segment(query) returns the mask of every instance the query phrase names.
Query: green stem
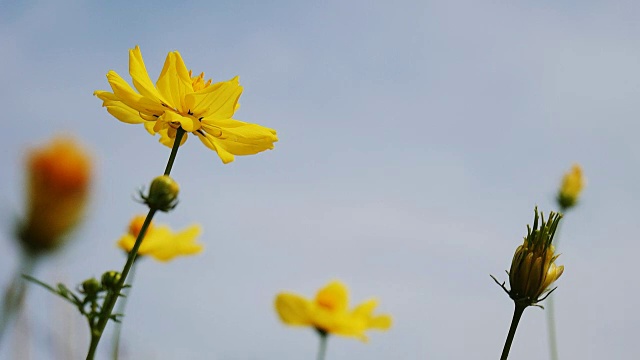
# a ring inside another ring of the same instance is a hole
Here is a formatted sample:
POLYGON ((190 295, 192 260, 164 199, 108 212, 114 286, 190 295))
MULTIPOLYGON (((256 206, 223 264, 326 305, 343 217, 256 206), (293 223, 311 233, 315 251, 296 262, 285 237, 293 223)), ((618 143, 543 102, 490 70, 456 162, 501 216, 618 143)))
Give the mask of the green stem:
POLYGON ((547 314, 548 336, 550 355, 551 360, 558 360, 558 353, 557 340, 555 319, 554 310, 554 303, 553 294, 546 300, 545 309, 547 314))
MULTIPOLYGON (((555 316, 554 295, 552 293, 547 300, 545 305, 546 309, 546 313, 548 333, 548 337, 550 356, 550 360, 558 360, 559 357, 558 352, 558 348, 556 327, 555 316)), ((560 231, 560 227, 561 223, 558 226, 554 240, 555 240, 554 246, 557 251, 560 238, 558 235, 560 231)), ((568 209, 560 205, 560 212, 565 214, 568 209)))
POLYGON ((526 307, 525 305, 521 305, 516 302, 512 320, 508 335, 506 339, 502 354, 500 360, 507 360, 509 353, 515 334, 518 324, 526 307))
POLYGON ((320 337, 319 350, 318 348, 317 360, 324 360, 325 358, 327 345, 328 333, 322 330, 317 330, 318 333, 320 337))
POLYGON ((19 312, 24 302, 27 285, 26 281, 22 278, 22 274, 30 275, 33 271, 38 258, 37 255, 35 255, 25 252, 22 257, 17 270, 14 275, 13 279, 5 291, 4 298, 0 320, 0 345, 7 328, 15 315, 19 312))
POLYGON ((170 157, 165 170, 164 175, 169 175, 172 169, 176 156, 179 147, 183 136, 185 132, 180 126, 177 130, 176 136, 172 149, 170 157))
MULTIPOLYGON (((119 356, 119 352, 120 340, 121 336, 122 322, 120 322, 115 324, 115 328, 113 336, 112 359, 114 360, 118 360, 119 356)), ((118 304, 117 313, 123 314, 125 310, 127 302, 131 293, 132 288, 128 288, 126 292, 126 296, 118 304)), ((131 285, 134 280, 138 262, 136 261, 134 264, 130 273, 129 280, 130 278, 129 284, 131 285)))
MULTIPOLYGON (((103 334, 105 328, 112 315, 113 309, 125 284, 126 279, 136 258, 140 246, 153 217, 158 209, 151 208, 148 213, 137 237, 134 245, 130 252, 124 267, 121 273, 121 278, 113 292, 111 292, 105 297, 99 319, 95 327, 90 328, 92 336, 90 345, 86 359, 90 360, 94 359, 98 344, 103 334)), ((176 157, 182 138, 185 132, 182 128, 178 128, 170 156, 165 170, 164 175, 169 175, 176 157)))

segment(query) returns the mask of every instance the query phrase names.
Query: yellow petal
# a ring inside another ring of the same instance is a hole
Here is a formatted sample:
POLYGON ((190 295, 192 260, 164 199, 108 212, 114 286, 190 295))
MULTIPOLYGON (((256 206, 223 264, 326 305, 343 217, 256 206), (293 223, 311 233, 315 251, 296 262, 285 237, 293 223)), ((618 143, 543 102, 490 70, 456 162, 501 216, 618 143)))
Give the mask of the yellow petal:
POLYGON ((354 315, 359 316, 371 316, 378 303, 376 299, 370 299, 366 301, 357 306, 353 311, 354 315))
POLYGON ((230 119, 224 122, 223 126, 217 126, 219 122, 209 121, 203 118, 201 125, 204 131, 214 136, 212 140, 218 148, 222 148, 229 153, 236 155, 250 155, 274 148, 274 142, 278 142, 278 138, 274 130, 255 124, 244 123, 239 121, 230 119))
POLYGON ((157 260, 164 262, 166 262, 178 256, 191 255, 196 254, 201 252, 204 247, 200 244, 196 243, 196 238, 201 234, 201 227, 194 225, 181 232, 174 235, 168 227, 164 227, 162 226, 157 229, 161 234, 157 236, 158 241, 154 242, 154 246, 148 253, 157 260))
POLYGON ((200 121, 192 117, 186 117, 171 111, 166 111, 163 115, 158 118, 158 122, 173 123, 179 123, 184 130, 188 132, 192 132, 200 129, 201 125, 200 121))
POLYGON ((288 325, 293 325, 302 326, 311 325, 309 314, 311 307, 311 302, 308 300, 298 295, 290 293, 281 293, 277 295, 274 305, 281 320, 288 325))
POLYGON ((143 123, 147 122, 141 117, 139 112, 133 109, 121 102, 110 102, 106 107, 108 112, 117 119, 125 123, 134 124, 143 123))
POLYGON ((129 72, 135 87, 139 92, 143 96, 158 102, 167 104, 167 100, 162 97, 162 96, 155 87, 149 76, 138 45, 134 49, 130 49, 129 54, 129 72))
POLYGON ((317 305, 330 311, 339 312, 345 312, 348 307, 348 290, 344 284, 338 281, 332 281, 318 292, 315 298, 315 302, 317 305))
POLYGON ((156 84, 158 90, 171 106, 181 112, 186 113, 190 110, 185 104, 185 96, 193 92, 191 79, 179 52, 175 51, 168 54, 161 73, 156 84))
POLYGON ((198 131, 199 132, 194 132, 205 146, 212 150, 216 152, 224 164, 230 163, 230 162, 234 161, 234 155, 224 149, 224 147, 220 147, 216 146, 217 139, 213 136, 207 133, 202 132, 198 131))
POLYGON ((165 109, 159 101, 147 98, 135 92, 124 79, 122 79, 115 71, 109 71, 107 74, 107 78, 110 85, 112 87, 113 93, 118 100, 135 109, 141 112, 149 114, 161 114, 165 109))
MULTIPOLYGON (((168 127, 157 132, 161 135, 159 142, 166 146, 170 148, 172 148, 175 142, 175 136, 176 136, 175 132, 176 130, 174 128, 168 127)), ((188 137, 188 133, 185 133, 182 138, 180 146, 182 146, 186 141, 188 137)))
POLYGON ((392 324, 392 317, 388 315, 381 315, 372 318, 369 320, 368 327, 382 330, 386 330, 390 328, 392 324))
POLYGON ((186 95, 186 104, 197 117, 206 117, 213 120, 222 119, 227 119, 232 117, 237 107, 238 101, 243 89, 239 84, 239 79, 237 76, 230 80, 215 84, 198 92, 186 95))

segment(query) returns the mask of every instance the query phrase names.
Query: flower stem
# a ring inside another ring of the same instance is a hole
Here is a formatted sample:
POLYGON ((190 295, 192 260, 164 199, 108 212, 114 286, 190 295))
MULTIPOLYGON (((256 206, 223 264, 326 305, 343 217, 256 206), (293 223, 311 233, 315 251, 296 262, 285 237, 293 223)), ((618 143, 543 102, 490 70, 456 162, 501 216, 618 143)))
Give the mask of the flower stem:
POLYGON ((523 305, 516 303, 512 320, 508 335, 506 339, 502 354, 500 360, 507 360, 508 356, 515 334, 518 324, 527 305, 523 305))
POLYGON ((2 308, 2 312, 0 316, 0 345, 6 330, 13 318, 20 310, 24 302, 26 290, 26 281, 22 278, 22 274, 30 275, 32 273, 37 261, 37 255, 30 254, 26 252, 21 259, 19 266, 11 282, 5 291, 2 308))
MULTIPOLYGON (((140 246, 153 217, 158 209, 154 208, 150 208, 138 235, 134 245, 130 252, 124 267, 121 273, 121 277, 115 289, 106 296, 103 303, 101 313, 98 322, 93 327, 91 323, 91 342, 86 359, 90 360, 94 359, 98 344, 102 336, 109 319, 112 317, 112 312, 115 305, 125 284, 126 279, 136 258, 140 246)), ((169 175, 176 157, 182 138, 185 132, 182 128, 178 128, 176 136, 168 162, 165 170, 164 175, 169 175)))
POLYGON ((126 263, 121 273, 121 277, 114 291, 109 293, 105 298, 99 320, 94 328, 92 328, 92 336, 89 351, 87 356, 87 360, 93 360, 95 356, 95 352, 108 321, 111 317, 113 309, 121 291, 124 286, 126 278, 137 255, 138 250, 151 221, 157 210, 152 208, 149 211, 142 226, 135 243, 134 246, 130 252, 126 263))
POLYGON ((325 358, 327 345, 328 333, 324 331, 318 330, 318 333, 320 337, 320 342, 317 356, 317 360, 324 360, 325 358))
MULTIPOLYGON (((122 323, 115 323, 115 328, 113 336, 112 353, 112 360, 119 360, 119 353, 121 334, 122 327, 122 323)), ((129 288, 126 293, 126 297, 122 297, 124 298, 118 303, 117 313, 123 314, 126 307, 127 301, 129 299, 131 292, 132 288, 129 288)), ((130 279, 129 284, 132 284, 134 280, 137 267, 138 261, 134 262, 134 263, 130 272, 129 279, 130 279)))
POLYGON ((165 170, 164 175, 169 175, 172 169, 174 161, 175 161, 176 155, 184 134, 185 134, 185 131, 181 128, 183 127, 179 127, 177 130, 176 136, 172 149, 171 154, 169 159, 165 170))
MULTIPOLYGON (((558 349, 555 316, 554 297, 552 293, 546 301, 546 313, 548 333, 548 337, 550 356, 550 360, 558 360, 558 349)), ((560 224, 556 230, 556 235, 554 246, 557 250, 560 238, 557 235, 560 230, 560 224)), ((564 214, 568 209, 560 205, 560 212, 564 214)))

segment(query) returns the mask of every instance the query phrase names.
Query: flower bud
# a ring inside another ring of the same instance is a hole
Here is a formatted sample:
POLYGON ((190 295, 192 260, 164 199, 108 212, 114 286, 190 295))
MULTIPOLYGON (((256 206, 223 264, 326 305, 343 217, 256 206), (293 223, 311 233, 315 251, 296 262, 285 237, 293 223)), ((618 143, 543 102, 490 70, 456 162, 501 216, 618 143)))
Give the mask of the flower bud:
POLYGON ((98 281, 98 280, 94 278, 91 278, 86 280, 81 284, 81 288, 83 293, 89 295, 94 295, 99 291, 101 290, 101 285, 98 281))
POLYGON ((554 248, 551 243, 559 222, 562 216, 551 211, 546 222, 542 213, 539 222, 538 212, 536 207, 533 228, 528 227, 528 233, 523 242, 516 250, 514 255, 509 273, 509 280, 511 288, 509 294, 512 299, 527 306, 536 304, 554 282, 562 275, 564 269, 562 265, 556 266, 555 261, 559 255, 554 254, 554 248))
POLYGON ((106 271, 102 276, 101 280, 102 286, 106 289, 110 290, 114 290, 116 287, 121 278, 121 274, 119 272, 115 271, 106 271))
POLYGON ((562 183, 557 196, 557 202, 562 209, 567 209, 576 205, 580 194, 584 187, 586 181, 583 175, 580 165, 574 164, 569 172, 566 173, 563 178, 562 183))
POLYGON ((84 214, 92 176, 92 164, 88 154, 70 138, 59 137, 52 140, 49 145, 30 151, 27 160, 27 206, 26 217, 20 225, 18 231, 18 236, 27 251, 35 253, 43 252, 55 249, 62 241, 64 236, 78 224, 84 214))
POLYGON ((154 208, 166 212, 174 208, 177 204, 177 198, 179 191, 179 186, 169 175, 163 175, 155 178, 152 182, 150 187, 148 196, 144 197, 145 202, 150 208, 154 208))

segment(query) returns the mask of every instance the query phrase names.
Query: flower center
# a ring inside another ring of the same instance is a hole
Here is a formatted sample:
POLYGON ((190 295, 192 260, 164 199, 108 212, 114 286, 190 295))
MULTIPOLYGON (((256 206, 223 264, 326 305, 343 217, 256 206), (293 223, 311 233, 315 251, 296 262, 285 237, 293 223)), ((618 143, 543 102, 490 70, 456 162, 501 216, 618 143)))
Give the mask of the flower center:
POLYGON ((203 72, 199 75, 194 77, 193 75, 192 77, 192 70, 189 70, 189 75, 191 78, 193 91, 196 92, 203 89, 207 88, 211 84, 212 80, 210 79, 205 82, 204 78, 204 74, 203 72))

